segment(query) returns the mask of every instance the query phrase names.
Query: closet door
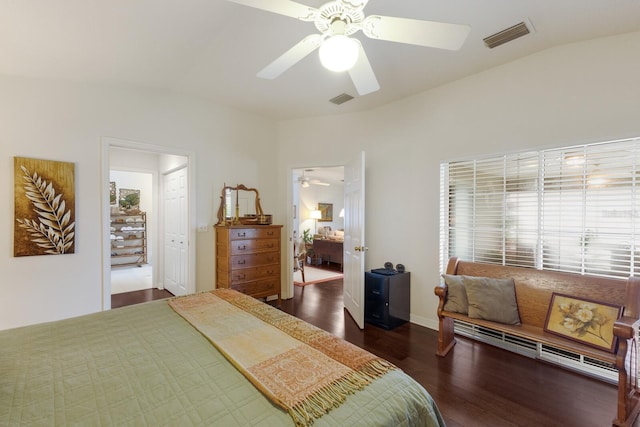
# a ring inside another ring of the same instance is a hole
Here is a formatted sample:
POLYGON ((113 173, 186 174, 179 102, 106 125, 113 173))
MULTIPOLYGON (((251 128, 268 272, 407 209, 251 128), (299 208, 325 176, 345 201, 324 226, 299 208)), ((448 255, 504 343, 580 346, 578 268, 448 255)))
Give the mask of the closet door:
POLYGON ((186 294, 188 264, 188 220, 187 216, 188 202, 187 167, 177 170, 164 176, 164 278, 164 287, 170 292, 177 296, 186 294))

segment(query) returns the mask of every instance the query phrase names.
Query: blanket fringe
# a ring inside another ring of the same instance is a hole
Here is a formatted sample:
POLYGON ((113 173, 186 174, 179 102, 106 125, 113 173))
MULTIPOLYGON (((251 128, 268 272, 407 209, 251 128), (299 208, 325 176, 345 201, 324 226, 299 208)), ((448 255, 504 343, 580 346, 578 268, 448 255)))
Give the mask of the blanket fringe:
POLYGON ((313 424, 314 420, 321 417, 332 409, 343 403, 347 396, 363 389, 370 381, 370 380, 363 376, 353 372, 346 376, 323 387, 289 409, 289 412, 296 426, 308 426, 313 424))
POLYGON ((370 361, 364 366, 358 368, 358 372, 368 375, 371 379, 375 379, 380 377, 384 375, 388 372, 397 368, 396 366, 384 359, 376 359, 370 361))
POLYGON ((294 421, 295 425, 300 427, 312 425, 314 421, 330 411, 333 408, 337 407, 345 401, 347 396, 355 393, 363 389, 374 380, 397 367, 383 359, 372 360, 358 371, 353 371, 341 378, 323 387, 293 406, 287 410, 294 421))

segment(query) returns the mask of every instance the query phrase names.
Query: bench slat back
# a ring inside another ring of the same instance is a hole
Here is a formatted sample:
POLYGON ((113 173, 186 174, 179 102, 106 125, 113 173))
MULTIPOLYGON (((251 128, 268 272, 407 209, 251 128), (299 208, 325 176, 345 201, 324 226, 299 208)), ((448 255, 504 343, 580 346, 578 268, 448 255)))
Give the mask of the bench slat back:
POLYGON ((496 278, 514 278, 517 302, 522 323, 542 328, 544 326, 551 297, 553 292, 560 293, 591 300, 624 306, 627 288, 627 280, 589 276, 577 274, 498 265, 463 261, 451 258, 446 274, 452 274, 496 278))

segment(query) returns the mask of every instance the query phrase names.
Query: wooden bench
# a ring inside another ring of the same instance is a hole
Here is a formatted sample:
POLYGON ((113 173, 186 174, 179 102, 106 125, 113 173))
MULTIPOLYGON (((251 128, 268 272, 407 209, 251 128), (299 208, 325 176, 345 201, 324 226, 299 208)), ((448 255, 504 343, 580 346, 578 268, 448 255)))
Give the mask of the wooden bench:
POLYGON ((443 357, 452 349, 456 342, 454 334, 454 319, 553 347, 600 361, 615 368, 618 378, 618 392, 617 415, 611 423, 615 426, 632 426, 640 410, 640 394, 637 377, 637 338, 640 324, 639 316, 640 302, 640 278, 632 277, 627 280, 589 276, 576 274, 462 261, 453 256, 448 263, 446 274, 498 278, 514 278, 517 302, 521 325, 509 325, 469 317, 463 314, 444 311, 444 306, 447 299, 447 285, 443 283, 435 288, 435 293, 439 298, 438 312, 439 326, 437 355, 443 357), (591 300, 624 306, 623 316, 614 323, 614 334, 618 339, 617 347, 613 353, 602 350, 543 331, 551 298, 554 292, 591 300))

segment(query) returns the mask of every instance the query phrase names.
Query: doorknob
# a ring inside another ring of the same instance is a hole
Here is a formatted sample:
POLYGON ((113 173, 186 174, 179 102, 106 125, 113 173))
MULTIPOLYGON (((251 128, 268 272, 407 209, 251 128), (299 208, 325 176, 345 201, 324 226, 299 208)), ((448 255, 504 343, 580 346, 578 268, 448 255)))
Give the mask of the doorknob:
POLYGON ((358 246, 354 247, 354 250, 358 252, 363 252, 368 251, 368 247, 362 246, 358 246))

